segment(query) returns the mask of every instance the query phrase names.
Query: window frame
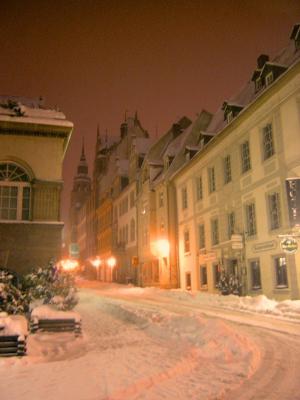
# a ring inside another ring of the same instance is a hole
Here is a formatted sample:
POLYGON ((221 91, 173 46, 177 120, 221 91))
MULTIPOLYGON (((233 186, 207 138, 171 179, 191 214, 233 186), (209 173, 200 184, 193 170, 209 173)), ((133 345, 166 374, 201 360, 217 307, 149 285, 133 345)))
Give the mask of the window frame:
POLYGON ((219 230, 219 222, 218 218, 212 218, 211 221, 211 240, 212 246, 215 246, 219 244, 220 243, 219 230))
POLYGON ((265 161, 271 158, 275 153, 274 138, 273 131, 273 127, 272 123, 267 123, 262 129, 262 143, 263 157, 263 161, 265 161))
POLYGON ((187 188, 185 185, 182 189, 181 187, 181 197, 182 209, 185 210, 188 208, 188 203, 187 188))
POLYGON ((260 259, 259 258, 249 259, 248 261, 250 276, 251 290, 255 291, 257 290, 261 290, 262 288, 261 280, 261 276, 260 259), (254 272, 254 267, 253 269, 254 264, 256 265, 257 269, 255 273, 254 272), (258 281, 257 279, 258 277, 258 281))
POLYGON ((280 254, 273 257, 273 261, 275 278, 275 285, 276 289, 285 289, 289 288, 289 283, 287 265, 287 259, 285 255, 281 254, 280 254), (277 269, 279 266, 282 267, 284 266, 283 272, 283 276, 280 277, 278 269, 277 269), (276 261, 281 259, 284 259, 285 261, 284 265, 282 266, 280 266, 276 261), (281 277, 285 278, 285 282, 279 282, 279 278, 283 278, 281 277))
POLYGON ((29 221, 31 218, 32 206, 31 208, 32 196, 32 190, 30 180, 30 176, 26 170, 21 166, 13 162, 6 161, 0 163, 0 165, 5 167, 1 168, 0 181, 0 221, 29 221), (16 195, 12 194, 12 188, 16 188, 16 195), (12 211, 15 210, 15 216, 12 217, 12 211), (11 203, 15 203, 15 207, 11 206, 11 203), (7 215, 5 218, 5 211, 7 211, 7 215), (13 176, 15 172, 17 175, 13 176), (27 194, 25 197, 25 190, 27 194))
POLYGON ((185 229, 183 232, 183 246, 184 254, 189 254, 190 252, 190 234, 189 229, 185 229))
POLYGON ((231 182, 232 180, 231 160, 231 158, 230 154, 228 154, 224 157, 223 161, 224 175, 224 183, 225 185, 231 182))
POLYGON ((216 190, 216 183, 215 172, 215 168, 213 165, 212 167, 208 167, 208 185, 209 193, 211 194, 215 192, 216 190))
POLYGON ((196 200, 199 201, 203 200, 203 182, 202 175, 201 175, 196 178, 196 200))
POLYGON ((199 225, 198 223, 198 248, 201 250, 206 248, 205 228, 205 224, 204 223, 200 223, 199 225), (203 230, 203 232, 199 232, 202 230, 203 230))
POLYGON ((269 225, 271 232, 280 228, 282 224, 281 207, 280 197, 280 193, 276 191, 273 192, 267 194, 267 202, 269 225), (275 213, 274 215, 273 209, 272 211, 274 204, 276 208, 276 218, 274 218, 275 213), (272 197, 275 196, 276 201, 272 205, 272 197))
POLYGON ((257 235, 256 213, 255 201, 244 204, 244 208, 245 212, 247 235, 248 237, 252 237, 257 235))
POLYGON ((208 284, 208 276, 207 265, 205 264, 201 264, 200 267, 200 272, 199 270, 200 276, 200 287, 203 288, 207 288, 208 284))
POLYGON ((244 174, 251 170, 251 160, 250 143, 248 139, 244 141, 240 144, 241 168, 242 174, 244 174))

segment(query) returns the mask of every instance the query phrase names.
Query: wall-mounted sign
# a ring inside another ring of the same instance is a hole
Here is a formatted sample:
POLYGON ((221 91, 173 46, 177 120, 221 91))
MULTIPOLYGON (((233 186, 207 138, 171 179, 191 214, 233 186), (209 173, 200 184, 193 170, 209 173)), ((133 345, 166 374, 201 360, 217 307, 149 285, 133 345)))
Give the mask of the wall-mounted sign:
POLYGON ((288 207, 290 224, 292 228, 298 226, 300 226, 300 178, 288 178, 286 181, 287 198, 288 202, 288 207))
POLYGON ((210 252, 208 253, 199 255, 199 258, 200 262, 207 262, 212 261, 212 262, 217 260, 217 257, 215 252, 210 252))
POLYGON ((71 243, 69 246, 69 253, 70 257, 78 258, 80 253, 79 249, 79 245, 76 243, 71 243))
POLYGON ((285 237, 280 243, 281 248, 285 253, 292 254, 296 253, 298 249, 298 244, 296 239, 292 237, 285 237))
POLYGON ((254 244, 252 247, 253 252, 258 252, 271 250, 276 248, 277 246, 277 241, 275 240, 271 240, 273 241, 268 241, 254 244))

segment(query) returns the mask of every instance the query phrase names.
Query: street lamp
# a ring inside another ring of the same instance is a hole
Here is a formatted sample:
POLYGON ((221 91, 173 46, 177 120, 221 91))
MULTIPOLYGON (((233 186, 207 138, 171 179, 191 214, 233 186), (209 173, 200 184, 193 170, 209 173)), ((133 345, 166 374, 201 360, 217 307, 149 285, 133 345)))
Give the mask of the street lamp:
POLYGON ((101 264, 102 263, 100 258, 98 256, 96 257, 95 258, 90 260, 91 264, 96 268, 97 276, 97 278, 95 279, 99 280, 99 268, 101 264))
POLYGON ((115 267, 116 263, 116 258, 112 256, 108 258, 107 261, 107 265, 110 267, 111 271, 111 281, 113 281, 113 268, 115 267))
POLYGON ((58 262, 58 266, 62 268, 65 271, 74 271, 79 265, 79 264, 77 260, 67 259, 63 259, 58 262))

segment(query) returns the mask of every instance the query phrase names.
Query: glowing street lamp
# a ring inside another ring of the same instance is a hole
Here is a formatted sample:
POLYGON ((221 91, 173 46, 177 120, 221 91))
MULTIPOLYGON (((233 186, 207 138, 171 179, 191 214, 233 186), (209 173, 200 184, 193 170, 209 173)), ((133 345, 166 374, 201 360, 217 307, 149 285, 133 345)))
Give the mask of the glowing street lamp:
POLYGON ((99 268, 102 262, 100 258, 99 257, 95 257, 95 258, 90 260, 91 264, 96 268, 97 274, 97 280, 99 280, 99 268))
POLYGON ((79 265, 78 261, 77 260, 67 259, 63 259, 59 261, 58 266, 64 270, 65 271, 74 271, 79 265))
POLYGON ((111 271, 111 283, 113 280, 113 269, 116 265, 116 258, 112 256, 113 257, 109 257, 106 262, 108 263, 106 264, 110 267, 111 271))
POLYGON ((166 239, 158 239, 158 240, 152 243, 151 244, 151 251, 154 256, 162 258, 165 258, 169 256, 170 249, 170 245, 168 240, 166 239))

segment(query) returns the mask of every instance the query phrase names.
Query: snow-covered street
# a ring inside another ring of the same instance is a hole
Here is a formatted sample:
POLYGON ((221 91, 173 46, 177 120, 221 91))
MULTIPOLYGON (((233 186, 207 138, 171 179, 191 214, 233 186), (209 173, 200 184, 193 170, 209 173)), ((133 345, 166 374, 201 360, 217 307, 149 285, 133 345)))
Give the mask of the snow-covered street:
POLYGON ((52 400, 70 399, 74 400, 161 399, 242 399, 295 400, 300 399, 300 310, 299 302, 284 302, 280 304, 263 298, 255 300, 191 293, 178 290, 169 291, 150 288, 146 289, 81 281, 80 302, 76 308, 83 318, 83 338, 76 338, 70 333, 38 333, 28 337, 28 356, 21 358, 0 358, 0 400, 52 400))

